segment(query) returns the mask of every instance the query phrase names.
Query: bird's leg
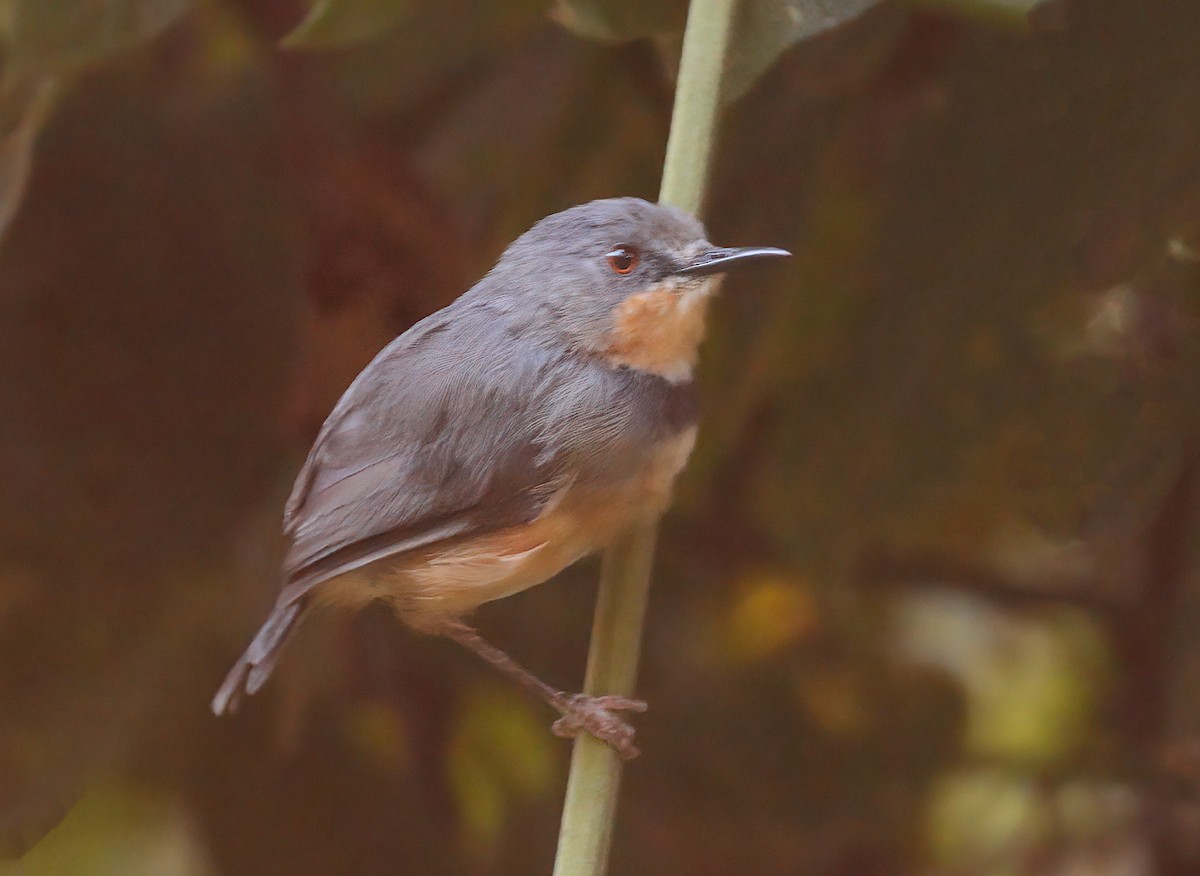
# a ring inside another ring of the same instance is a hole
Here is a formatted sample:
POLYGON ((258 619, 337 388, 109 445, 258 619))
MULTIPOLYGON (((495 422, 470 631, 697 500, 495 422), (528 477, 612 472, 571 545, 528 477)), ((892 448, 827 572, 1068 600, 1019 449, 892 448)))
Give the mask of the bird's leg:
POLYGON ((560 712, 562 716, 552 727, 553 733, 565 738, 573 738, 581 732, 585 732, 611 745, 624 760, 636 757, 640 751, 634 743, 635 729, 616 712, 621 711, 644 712, 647 707, 644 701, 618 696, 590 696, 583 694, 571 694, 556 690, 542 681, 501 650, 485 640, 472 628, 460 622, 452 622, 440 630, 443 634, 471 651, 560 712))

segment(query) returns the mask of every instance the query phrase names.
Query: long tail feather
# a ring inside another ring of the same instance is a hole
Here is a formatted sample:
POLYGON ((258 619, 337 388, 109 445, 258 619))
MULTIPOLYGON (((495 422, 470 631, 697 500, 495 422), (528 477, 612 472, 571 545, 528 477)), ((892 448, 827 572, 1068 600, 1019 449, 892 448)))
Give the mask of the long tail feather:
POLYGON ((214 714, 223 715, 235 712, 244 697, 256 693, 271 675, 283 646, 294 630, 303 613, 306 604, 301 600, 278 605, 261 628, 249 646, 230 671, 214 697, 211 706, 214 714))

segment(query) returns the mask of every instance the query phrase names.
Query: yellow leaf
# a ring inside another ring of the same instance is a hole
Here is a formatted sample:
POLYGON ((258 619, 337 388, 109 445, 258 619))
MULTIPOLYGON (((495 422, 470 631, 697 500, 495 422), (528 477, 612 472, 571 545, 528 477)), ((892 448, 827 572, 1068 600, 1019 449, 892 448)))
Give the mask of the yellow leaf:
POLYGON ((795 582, 776 575, 764 575, 744 582, 726 619, 724 637, 730 659, 739 664, 757 661, 790 647, 812 630, 816 623, 817 611, 810 592, 795 582))

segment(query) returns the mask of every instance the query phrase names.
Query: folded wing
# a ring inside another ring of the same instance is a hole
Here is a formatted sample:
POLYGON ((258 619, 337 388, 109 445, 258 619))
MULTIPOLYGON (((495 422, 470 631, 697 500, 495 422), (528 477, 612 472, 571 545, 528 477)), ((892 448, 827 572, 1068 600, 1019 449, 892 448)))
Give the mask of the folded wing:
POLYGON ((287 601, 293 601, 324 580, 382 558, 443 541, 532 521, 550 494, 558 475, 553 454, 540 445, 538 406, 553 375, 554 352, 515 348, 480 305, 436 313, 385 348, 351 386, 328 419, 296 482, 285 513, 285 531, 293 540, 285 562, 287 601))

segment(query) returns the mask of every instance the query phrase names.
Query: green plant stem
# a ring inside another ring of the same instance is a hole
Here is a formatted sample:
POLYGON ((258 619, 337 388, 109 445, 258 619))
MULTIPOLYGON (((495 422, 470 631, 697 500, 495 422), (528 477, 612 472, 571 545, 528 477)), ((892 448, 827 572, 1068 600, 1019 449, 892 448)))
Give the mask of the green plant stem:
MULTIPOLYGON (((593 696, 607 693, 632 694, 635 683, 655 538, 653 526, 642 526, 631 531, 604 555, 584 689, 593 696)), ((574 743, 554 871, 555 876, 601 876, 606 872, 622 764, 621 759, 608 745, 582 733, 574 743)))
MULTIPOLYGON (((736 0, 691 0, 659 200, 696 214, 702 205, 714 145, 722 74, 736 0)), ((656 535, 655 525, 635 527, 605 552, 583 691, 591 695, 612 694, 630 696, 634 692, 656 535)), ((575 739, 560 829, 554 876, 603 876, 607 869, 621 773, 621 759, 608 745, 584 734, 575 739)))
POLYGON ((675 102, 664 164, 659 200, 695 214, 701 212, 715 141, 716 128, 721 99, 721 83, 736 0, 691 0, 677 84, 675 102))

